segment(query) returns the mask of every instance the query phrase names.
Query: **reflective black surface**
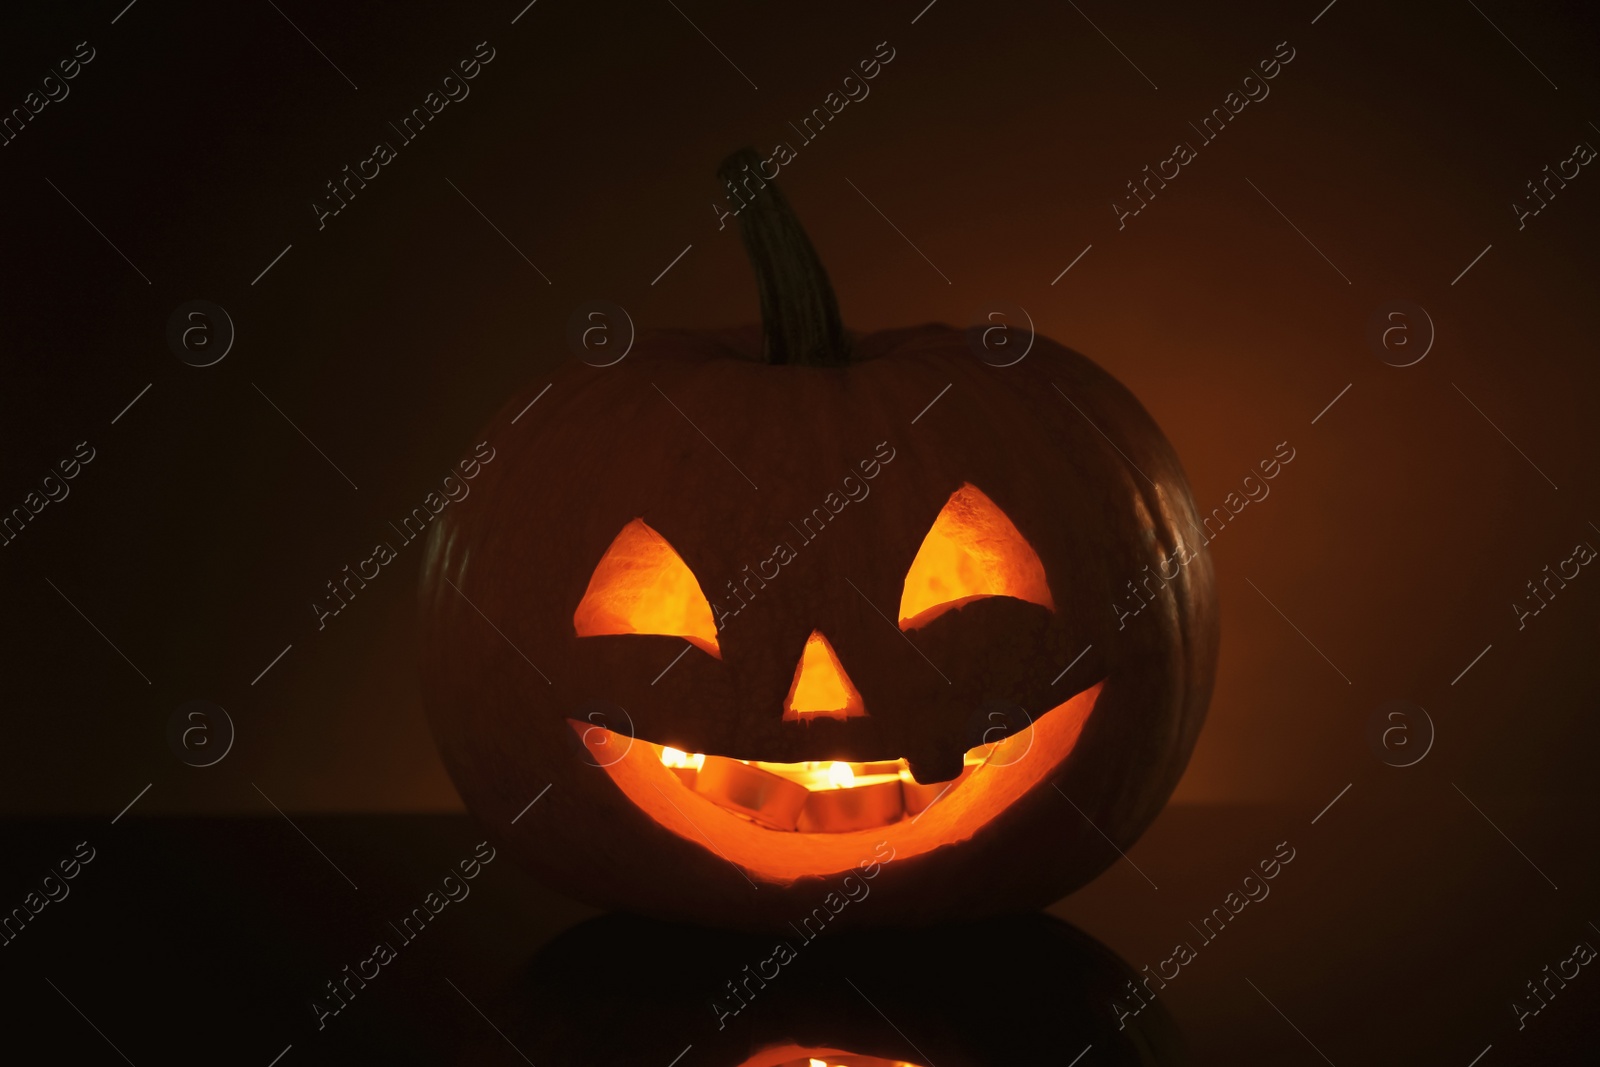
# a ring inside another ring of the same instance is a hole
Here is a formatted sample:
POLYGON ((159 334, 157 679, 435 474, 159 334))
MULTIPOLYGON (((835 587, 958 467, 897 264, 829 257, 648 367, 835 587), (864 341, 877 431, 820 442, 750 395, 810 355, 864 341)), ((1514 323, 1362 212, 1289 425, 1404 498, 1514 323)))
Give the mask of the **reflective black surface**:
POLYGON ((524 1056, 536 1063, 616 1065, 658 1062, 665 1050, 679 1064, 736 1067, 773 1048, 804 1050, 832 1062, 825 1049, 924 1066, 1062 1062, 1089 1050, 1103 1064, 1172 1064, 1183 1062, 1178 1031, 1160 1005, 1121 1027, 1107 1009, 1138 976, 1110 951, 1060 919, 1037 914, 992 921, 806 940, 801 931, 786 937, 736 935, 617 916, 597 918, 564 933, 540 952, 486 1011, 500 1029, 480 1036, 459 1062, 466 1064, 515 1064, 524 1056))
POLYGON ((1570 960, 1577 942, 1600 945, 1589 908, 1596 886, 1592 819, 1489 800, 1512 845, 1464 798, 1419 806, 1388 769, 1358 780, 1329 809, 1171 806, 1126 858, 1047 916, 810 942, 790 936, 793 960, 774 963, 777 938, 741 936, 597 915, 542 888, 489 846, 465 816, 284 817, 200 820, 42 820, 5 823, 4 907, 39 911, 10 923, 0 954, 10 1048, 41 1043, 61 1062, 280 1064, 418 1063, 651 1064, 739 1064, 756 1048, 789 1040, 930 1065, 1037 1063, 1127 1063, 1472 1063, 1577 1063, 1593 1062, 1600 980, 1570 960), (736 1013, 726 983, 753 991, 736 1013))

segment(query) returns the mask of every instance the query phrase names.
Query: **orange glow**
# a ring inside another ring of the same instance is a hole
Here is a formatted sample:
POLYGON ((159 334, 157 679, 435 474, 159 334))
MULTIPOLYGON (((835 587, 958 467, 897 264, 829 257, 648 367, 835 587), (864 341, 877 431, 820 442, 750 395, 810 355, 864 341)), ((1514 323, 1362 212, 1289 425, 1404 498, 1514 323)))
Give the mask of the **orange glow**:
POLYGON ((915 629, 932 621, 945 611, 982 596, 1008 596, 1055 609, 1041 561, 1010 519, 981 491, 967 483, 952 495, 934 521, 906 575, 899 612, 901 629, 915 629))
MULTIPOLYGON (((909 778, 909 764, 903 759, 855 763, 840 761, 805 761, 790 763, 740 760, 736 761, 803 786, 809 791, 852 788, 887 777, 909 778)), ((699 771, 705 769, 707 756, 701 753, 689 753, 670 746, 652 744, 663 766, 679 771, 699 771)), ((980 746, 968 752, 965 759, 968 765, 980 764, 995 746, 991 744, 980 746)), ((722 756, 711 759, 727 761, 722 756)), ((684 780, 693 783, 691 775, 684 780)))
POLYGON ((970 838, 992 820, 1040 787, 1070 756, 1102 690, 1101 682, 1035 719, 1031 726, 994 745, 988 760, 976 766, 938 800, 913 817, 873 828, 835 832, 783 831, 767 828, 727 809, 683 783, 673 769, 663 766, 654 744, 611 742, 607 731, 574 723, 583 741, 603 764, 606 774, 640 811, 694 847, 709 848, 761 881, 780 884, 847 871, 885 842, 898 858, 911 858, 970 838), (614 757, 618 747, 627 750, 621 759, 614 757))
POLYGON ((841 719, 866 715, 864 704, 834 651, 820 631, 813 631, 806 642, 785 706, 784 721, 792 721, 817 716, 841 719))
POLYGON ((657 634, 681 637, 721 659, 711 608, 693 573, 667 541, 639 518, 623 527, 599 562, 573 617, 578 637, 623 634, 657 634))
POLYGON ((763 1049, 741 1062, 737 1067, 919 1067, 906 1061, 857 1054, 836 1048, 782 1044, 763 1049))

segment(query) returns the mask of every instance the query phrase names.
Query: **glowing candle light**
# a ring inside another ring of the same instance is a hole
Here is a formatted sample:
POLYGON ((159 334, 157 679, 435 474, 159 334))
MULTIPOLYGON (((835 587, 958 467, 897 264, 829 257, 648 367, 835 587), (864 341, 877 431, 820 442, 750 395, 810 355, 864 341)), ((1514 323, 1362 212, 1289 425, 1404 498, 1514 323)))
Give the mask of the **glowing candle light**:
POLYGON ((672 770, 686 785, 693 787, 699 770, 704 765, 705 755, 696 753, 691 754, 669 746, 662 746, 660 750, 660 759, 663 765, 672 770))

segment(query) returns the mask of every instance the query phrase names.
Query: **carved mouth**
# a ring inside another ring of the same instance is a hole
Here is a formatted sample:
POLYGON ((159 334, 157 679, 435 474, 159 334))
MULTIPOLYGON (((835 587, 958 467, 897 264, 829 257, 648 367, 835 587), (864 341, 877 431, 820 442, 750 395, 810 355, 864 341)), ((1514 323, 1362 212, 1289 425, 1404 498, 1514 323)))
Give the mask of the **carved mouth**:
POLYGON ((593 759, 640 810, 682 838, 711 849, 758 878, 781 883, 848 870, 870 856, 885 841, 899 860, 970 838, 1055 771, 1072 752, 1103 687, 1102 681, 1041 715, 1028 726, 998 742, 968 751, 961 774, 951 781, 924 785, 912 780, 904 759, 869 763, 817 762, 779 764, 690 754, 569 719, 593 759))

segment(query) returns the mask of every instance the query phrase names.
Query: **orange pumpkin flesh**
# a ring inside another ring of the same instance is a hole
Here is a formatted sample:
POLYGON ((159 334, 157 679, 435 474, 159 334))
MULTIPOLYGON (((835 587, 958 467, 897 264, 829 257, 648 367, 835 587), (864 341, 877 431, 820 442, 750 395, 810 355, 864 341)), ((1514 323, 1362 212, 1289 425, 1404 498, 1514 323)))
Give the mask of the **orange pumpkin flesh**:
MULTIPOLYGON (((422 671, 431 722, 444 759, 470 808, 547 880, 595 903, 713 924, 778 929, 871 864, 873 903, 839 911, 834 927, 930 921, 1041 906, 1087 881, 1129 847, 1175 786, 1202 722, 1216 656, 1215 599, 1186 481, 1169 445, 1135 399, 1089 360, 1040 337, 1023 363, 996 369, 974 358, 959 330, 934 326, 855 337, 796 319, 762 278, 768 331, 642 336, 628 358, 604 370, 575 362, 561 369, 538 407, 526 410, 543 383, 509 403, 485 434, 500 456, 434 527, 422 580, 422 671), (1120 621, 1112 605, 1126 599, 1138 579, 1157 609, 1120 621), (763 812, 750 781, 788 795, 782 811, 763 812)), ((781 217, 788 209, 771 187, 759 198, 781 217)))
POLYGON ((854 718, 865 714, 862 700, 840 662, 836 653, 820 631, 813 631, 808 638, 795 674, 795 678, 784 704, 784 721, 807 721, 818 715, 833 718, 854 718))

